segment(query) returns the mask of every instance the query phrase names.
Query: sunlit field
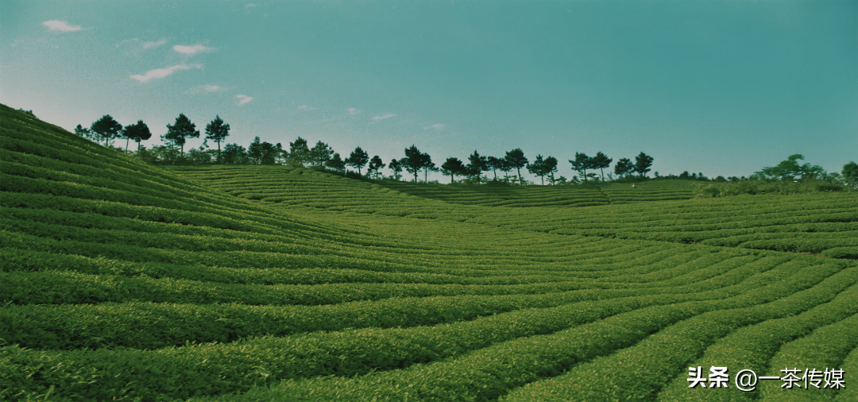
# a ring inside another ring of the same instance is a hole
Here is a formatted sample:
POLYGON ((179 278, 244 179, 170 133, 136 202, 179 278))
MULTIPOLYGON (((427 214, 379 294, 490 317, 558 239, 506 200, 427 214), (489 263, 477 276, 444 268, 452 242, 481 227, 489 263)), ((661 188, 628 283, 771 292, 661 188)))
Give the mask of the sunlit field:
POLYGON ((315 170, 277 166, 234 166, 154 167, 5 106, 0 106, 0 220, 0 400, 378 400, 508 401, 637 400, 764 400, 858 400, 858 198, 854 192, 693 198, 693 182, 672 181, 580 186, 457 186, 354 179, 315 170), (742 369, 779 379, 761 380, 752 390, 742 391, 736 382, 742 369), (718 366, 728 368, 725 388, 711 375, 718 366), (699 365, 705 387, 689 387, 699 365), (802 380, 791 383, 784 379, 794 374, 802 380), (820 372, 816 389, 812 369, 820 372))

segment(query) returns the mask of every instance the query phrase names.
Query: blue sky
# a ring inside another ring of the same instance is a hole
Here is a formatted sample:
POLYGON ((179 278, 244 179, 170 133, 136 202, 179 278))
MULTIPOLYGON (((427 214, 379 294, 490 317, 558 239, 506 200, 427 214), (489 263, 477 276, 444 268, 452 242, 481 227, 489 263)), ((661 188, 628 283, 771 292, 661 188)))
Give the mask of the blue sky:
MULTIPOLYGON (((439 164, 449 156, 465 159, 472 151, 498 156, 520 147, 531 160, 538 154, 555 156, 561 161, 559 175, 573 176, 568 160, 578 151, 592 155, 601 150, 616 161, 645 152, 655 158, 653 169, 664 175, 687 170, 713 176, 748 175, 798 152, 809 162, 838 173, 846 162, 858 159, 858 1, 546 1, 542 2, 338 1, 243 2, 233 1, 4 1, 0 1, 0 103, 33 111, 38 117, 71 130, 109 113, 124 125, 143 119, 155 134, 147 146, 155 145, 180 113, 188 115, 201 131, 217 114, 233 127, 228 142, 246 146, 256 137, 286 146, 297 137, 326 142, 344 157, 357 146, 388 160, 404 156, 404 148, 414 144, 439 164)), ((199 146, 203 138, 189 140, 186 149, 199 146)))

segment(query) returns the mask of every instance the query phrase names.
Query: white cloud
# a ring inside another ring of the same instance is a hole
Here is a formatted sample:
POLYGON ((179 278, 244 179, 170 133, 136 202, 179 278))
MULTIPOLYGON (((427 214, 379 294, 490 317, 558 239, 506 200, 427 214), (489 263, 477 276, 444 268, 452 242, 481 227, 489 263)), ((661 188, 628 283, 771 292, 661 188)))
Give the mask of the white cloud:
POLYGON ((313 110, 316 108, 306 105, 302 105, 298 107, 297 106, 297 110, 304 111, 308 111, 313 110))
POLYGON ((143 43, 143 48, 146 49, 152 48, 156 48, 165 44, 166 44, 167 40, 163 38, 161 40, 157 41, 148 41, 143 43))
POLYGON ((206 84, 208 85, 203 85, 192 88, 185 92, 185 94, 191 94, 208 93, 217 92, 225 89, 217 85, 210 85, 206 84))
POLYGON ((238 104, 241 105, 245 104, 253 100, 253 98, 245 95, 237 95, 236 98, 240 100, 239 101, 238 104))
POLYGON ((246 5, 245 8, 252 8, 257 6, 256 4, 250 3, 246 5))
POLYGON ((203 66, 198 64, 194 65, 185 65, 183 64, 161 69, 150 70, 146 74, 142 75, 131 75, 130 77, 144 83, 154 78, 163 78, 170 75, 177 70, 186 70, 194 68, 200 68, 203 66))
POLYGON ((372 118, 374 121, 378 121, 390 118, 397 116, 397 114, 391 114, 389 113, 384 115, 378 116, 376 116, 372 118))
POLYGON ((356 108, 347 108, 347 112, 348 111, 350 115, 356 115, 362 112, 356 108))
POLYGON ((78 31, 82 29, 80 26, 70 25, 66 21, 51 20, 41 23, 53 31, 69 32, 78 31))
POLYGON ((192 55, 201 52, 205 52, 214 50, 215 49, 200 45, 187 46, 181 45, 176 45, 172 48, 177 52, 184 54, 192 55))
POLYGON ((435 125, 428 126, 423 128, 424 130, 431 129, 441 130, 445 128, 447 126, 444 124, 433 124, 435 125))

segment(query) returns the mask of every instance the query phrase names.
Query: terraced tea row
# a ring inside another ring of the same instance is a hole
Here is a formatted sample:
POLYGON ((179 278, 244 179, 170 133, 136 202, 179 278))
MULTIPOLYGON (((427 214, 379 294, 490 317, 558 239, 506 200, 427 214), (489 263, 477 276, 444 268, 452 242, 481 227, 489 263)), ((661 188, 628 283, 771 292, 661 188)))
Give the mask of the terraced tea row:
POLYGON ((427 200, 438 200, 454 204, 499 207, 585 206, 642 201, 692 199, 693 183, 682 181, 656 181, 637 184, 634 188, 629 184, 611 184, 583 187, 559 186, 440 185, 387 180, 375 182, 349 179, 333 174, 303 169, 290 170, 283 167, 273 166, 244 167, 240 166, 213 166, 209 167, 173 167, 169 169, 189 178, 197 180, 240 197, 290 205, 301 205, 324 208, 341 205, 356 206, 366 203, 375 203, 390 200, 389 195, 409 194, 427 200), (329 203, 317 203, 328 197, 337 197, 340 204, 328 199, 329 203))
MULTIPOLYGON (((286 207, 311 206, 329 211, 455 221, 558 234, 705 244, 715 246, 761 249, 824 255, 832 257, 858 259, 858 197, 853 193, 822 193, 786 196, 772 195, 740 196, 727 198, 653 202, 640 204, 594 206, 577 208, 545 206, 526 208, 507 208, 457 205, 433 200, 436 188, 444 187, 443 194, 461 193, 461 197, 471 197, 473 192, 466 186, 433 186, 400 182, 367 183, 324 173, 301 170, 290 171, 269 167, 214 167, 210 168, 186 168, 175 171, 191 179, 208 177, 201 182, 217 181, 219 188, 232 193, 247 195, 244 191, 259 191, 257 199, 276 204, 277 209, 288 213, 294 209, 286 207), (406 191, 422 197, 401 197, 406 191), (381 185, 402 190, 389 190, 381 185), (416 188, 424 188, 425 195, 416 188)), ((523 203, 529 202, 523 195, 530 187, 502 187, 480 186, 482 194, 488 196, 494 192, 501 198, 523 203)), ((622 194, 636 191, 648 187, 670 189, 670 181, 656 181, 641 184, 637 190, 620 184, 606 186, 600 190, 622 194)), ((586 189, 566 191, 584 198, 598 190, 586 189)), ((559 189, 533 188, 533 194, 557 192, 559 189)))
MULTIPOLYGON (((858 311, 858 265, 853 261, 747 248, 748 235, 779 235, 764 241, 827 242, 845 237, 847 248, 856 228, 852 198, 780 197, 646 202, 625 205, 530 207, 488 206, 492 194, 430 194, 434 186, 408 188, 429 193, 420 197, 372 183, 303 170, 262 167, 218 167, 156 170, 2 106, 0 153, 0 399, 117 400, 223 399, 274 400, 481 400, 585 397, 600 385, 617 398, 696 397, 676 388, 690 364, 719 364, 724 355, 771 374, 782 364, 824 364, 858 373, 852 324, 858 311), (725 245, 685 244, 671 234, 704 233, 713 225, 719 231, 699 242, 722 241, 725 245), (627 374, 609 367, 646 368, 637 387, 621 382, 627 374), (730 344, 754 352, 730 354, 730 344), (815 345, 826 354, 807 353, 806 345, 815 345), (776 332, 784 343, 763 336, 776 332)), ((527 197, 528 186, 497 197, 511 204, 527 197)), ((595 193, 589 189, 572 198, 585 201, 595 193)), ((849 387, 829 396, 849 397, 849 387)), ((549 190, 533 199, 553 200, 549 190)), ((751 395, 772 398, 765 388, 751 395)))

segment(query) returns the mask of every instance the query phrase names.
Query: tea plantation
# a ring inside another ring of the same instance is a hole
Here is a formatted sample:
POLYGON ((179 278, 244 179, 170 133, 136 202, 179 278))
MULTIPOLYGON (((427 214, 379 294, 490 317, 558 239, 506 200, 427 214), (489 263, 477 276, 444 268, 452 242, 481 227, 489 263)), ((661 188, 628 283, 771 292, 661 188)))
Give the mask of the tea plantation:
POLYGON ((478 401, 663 400, 857 400, 858 390, 858 197, 853 193, 822 193, 790 196, 768 195, 691 199, 692 184, 682 181, 584 187, 464 187, 358 180, 312 170, 270 166, 153 167, 0 104, 0 400, 265 400, 444 400, 478 401), (750 393, 738 390, 733 376, 747 368, 762 376, 784 376, 783 369, 843 369, 842 389, 829 372, 819 386, 782 387, 784 381, 763 381, 750 393), (689 368, 701 366, 706 379, 712 366, 730 368, 728 388, 689 387, 689 368))

